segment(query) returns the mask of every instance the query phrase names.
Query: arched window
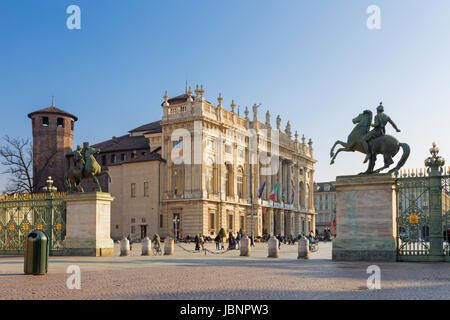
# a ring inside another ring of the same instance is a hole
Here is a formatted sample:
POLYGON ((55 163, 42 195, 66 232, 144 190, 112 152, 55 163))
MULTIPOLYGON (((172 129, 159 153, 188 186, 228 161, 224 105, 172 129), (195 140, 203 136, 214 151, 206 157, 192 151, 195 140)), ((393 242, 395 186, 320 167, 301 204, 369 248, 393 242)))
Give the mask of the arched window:
POLYGON ((243 198, 244 195, 243 194, 244 176, 243 168, 242 167, 238 167, 237 172, 237 193, 239 198, 243 198))

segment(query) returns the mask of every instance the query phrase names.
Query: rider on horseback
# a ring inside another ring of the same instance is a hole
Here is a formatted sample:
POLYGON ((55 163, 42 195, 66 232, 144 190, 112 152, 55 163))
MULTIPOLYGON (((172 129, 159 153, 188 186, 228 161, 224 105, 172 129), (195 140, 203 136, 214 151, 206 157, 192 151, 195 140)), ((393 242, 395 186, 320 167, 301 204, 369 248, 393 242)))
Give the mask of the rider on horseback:
POLYGON ((371 126, 375 128, 370 131, 363 137, 362 144, 364 148, 366 155, 364 162, 365 163, 369 160, 372 152, 371 148, 369 144, 369 141, 375 138, 382 136, 386 134, 385 126, 389 122, 397 132, 400 132, 396 125, 390 118, 390 117, 383 113, 384 108, 381 101, 380 104, 377 108, 377 114, 375 117, 374 122, 375 123, 371 126))
POLYGON ((77 149, 74 153, 74 156, 75 166, 80 173, 81 175, 83 168, 84 170, 85 162, 85 156, 81 146, 79 145, 78 144, 77 149))

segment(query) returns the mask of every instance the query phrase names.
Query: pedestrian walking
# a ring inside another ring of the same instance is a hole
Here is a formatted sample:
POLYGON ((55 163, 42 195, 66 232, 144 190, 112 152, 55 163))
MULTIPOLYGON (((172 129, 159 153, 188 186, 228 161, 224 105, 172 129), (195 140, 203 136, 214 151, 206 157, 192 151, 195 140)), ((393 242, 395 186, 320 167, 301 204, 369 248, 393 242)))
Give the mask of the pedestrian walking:
POLYGON ((214 240, 216 245, 216 250, 220 250, 219 244, 220 242, 220 237, 221 236, 217 235, 214 240))
POLYGON ((238 232, 236 237, 236 241, 238 246, 238 249, 240 249, 240 241, 241 237, 242 237, 240 232, 238 232))

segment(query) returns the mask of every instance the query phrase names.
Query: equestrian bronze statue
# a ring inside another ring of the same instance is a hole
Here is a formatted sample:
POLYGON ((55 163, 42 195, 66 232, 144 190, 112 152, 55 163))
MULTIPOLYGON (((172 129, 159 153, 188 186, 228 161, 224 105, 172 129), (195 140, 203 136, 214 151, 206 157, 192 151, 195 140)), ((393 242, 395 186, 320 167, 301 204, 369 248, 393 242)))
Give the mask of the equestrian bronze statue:
POLYGON ((390 135, 386 135, 385 125, 389 122, 397 132, 400 132, 395 123, 385 114, 383 106, 381 102, 377 109, 377 114, 375 118, 374 124, 372 124, 372 112, 369 110, 365 110, 351 121, 356 125, 345 142, 339 140, 335 142, 330 152, 331 164, 333 164, 336 157, 341 151, 350 152, 358 151, 367 155, 364 164, 369 159, 369 163, 367 171, 360 174, 371 174, 378 173, 387 168, 394 163, 393 158, 402 147, 403 152, 402 157, 394 168, 387 172, 390 173, 397 171, 404 165, 408 158, 410 153, 410 148, 408 144, 399 142, 396 138, 390 135), (376 159, 378 154, 382 154, 384 158, 384 166, 378 169, 374 170, 376 159), (335 147, 339 144, 344 147, 334 152, 335 147), (369 130, 372 125, 373 129, 370 132, 369 130))
POLYGON ((110 183, 111 181, 111 177, 108 171, 101 171, 101 167, 96 160, 94 156, 100 153, 100 149, 95 148, 87 146, 83 149, 79 146, 77 146, 77 149, 74 154, 75 165, 68 170, 64 177, 64 181, 66 188, 67 192, 85 192, 80 184, 82 180, 93 179, 97 186, 97 191, 102 192, 100 184, 97 177, 107 174, 110 183))

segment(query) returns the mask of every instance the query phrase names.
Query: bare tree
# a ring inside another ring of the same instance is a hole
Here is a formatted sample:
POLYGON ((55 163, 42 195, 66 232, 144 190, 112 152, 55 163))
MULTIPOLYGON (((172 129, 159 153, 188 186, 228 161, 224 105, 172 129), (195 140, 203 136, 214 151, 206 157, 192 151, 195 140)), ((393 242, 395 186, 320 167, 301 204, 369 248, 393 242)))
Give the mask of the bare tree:
POLYGON ((6 192, 11 193, 36 193, 42 186, 37 185, 38 181, 40 181, 40 176, 50 162, 56 152, 49 157, 44 164, 40 172, 36 172, 36 176, 33 178, 33 145, 29 138, 13 138, 6 136, 2 139, 7 143, 3 146, 0 146, 0 152, 1 164, 8 168, 2 174, 9 174, 9 183, 6 187, 6 192))

